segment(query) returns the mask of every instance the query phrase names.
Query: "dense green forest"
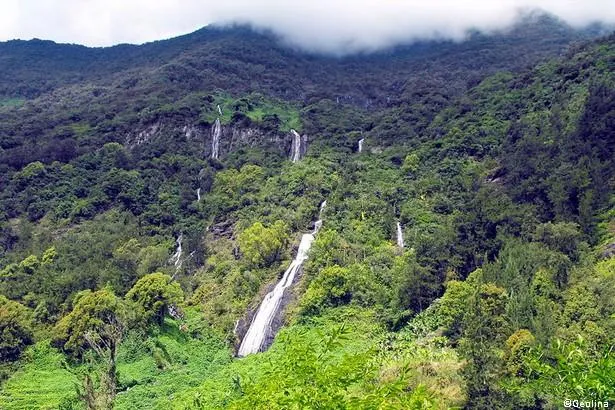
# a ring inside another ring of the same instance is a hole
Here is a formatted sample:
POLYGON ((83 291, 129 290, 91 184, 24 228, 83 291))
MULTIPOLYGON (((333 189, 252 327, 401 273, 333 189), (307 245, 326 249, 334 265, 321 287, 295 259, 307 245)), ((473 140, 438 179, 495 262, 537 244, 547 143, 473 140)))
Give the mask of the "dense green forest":
POLYGON ((271 33, 256 33, 245 27, 203 29, 190 35, 144 45, 95 49, 40 41, 0 43, 0 408, 5 409, 511 409, 562 408, 565 398, 615 403, 615 34, 575 30, 548 16, 533 16, 509 31, 488 35, 474 32, 465 42, 422 42, 372 54, 338 57, 306 54, 281 45, 271 33), (285 297, 275 339, 268 350, 237 359, 236 352, 255 311, 295 257, 303 233, 312 232, 319 216, 323 219, 304 266, 285 297), (300 160, 292 162, 293 130, 301 137, 300 160))

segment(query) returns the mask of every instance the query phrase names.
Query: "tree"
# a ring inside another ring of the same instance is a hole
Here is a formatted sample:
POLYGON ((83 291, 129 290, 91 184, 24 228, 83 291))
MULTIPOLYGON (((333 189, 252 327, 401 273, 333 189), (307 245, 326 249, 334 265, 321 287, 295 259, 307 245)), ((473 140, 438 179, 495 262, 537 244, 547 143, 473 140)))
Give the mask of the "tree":
POLYGON ((83 390, 79 391, 80 398, 85 401, 88 410, 112 410, 116 394, 118 381, 117 366, 117 350, 124 334, 124 324, 116 318, 96 331, 89 331, 85 333, 84 337, 95 354, 103 366, 99 374, 86 373, 83 380, 83 390), (95 385, 94 379, 98 379, 98 389, 95 385))
POLYGON ((136 272, 140 257, 141 245, 137 239, 132 238, 123 243, 118 247, 114 249, 112 254, 114 261, 122 273, 122 286, 125 291, 133 282, 137 276, 136 272))
POLYGON ((442 285, 440 276, 434 270, 422 266, 417 262, 413 253, 408 252, 408 254, 398 258, 394 267, 395 274, 398 279, 398 302, 401 308, 410 310, 417 313, 428 307, 433 300, 441 294, 442 285))
POLYGON ((318 313, 323 306, 336 306, 349 303, 353 296, 352 291, 353 286, 351 273, 349 269, 335 265, 322 270, 310 285, 303 299, 302 305, 304 314, 312 315, 318 313))
POLYGON ((504 394, 497 382, 503 375, 504 370, 501 359, 500 346, 507 335, 508 325, 506 318, 507 295, 505 290, 492 283, 480 284, 480 279, 475 294, 470 298, 468 311, 464 320, 465 326, 461 343, 461 351, 467 360, 463 373, 467 383, 468 404, 470 408, 485 409, 500 408, 505 399, 504 394))
POLYGON ((125 331, 126 311, 123 301, 114 294, 111 289, 106 288, 95 292, 87 291, 82 292, 75 297, 73 310, 58 323, 54 330, 54 343, 61 346, 64 350, 70 352, 79 357, 87 357, 92 360, 96 358, 98 362, 102 362, 102 366, 92 366, 100 370, 100 374, 86 373, 83 380, 83 386, 78 395, 85 401, 88 410, 112 410, 118 384, 116 362, 117 349, 123 337, 125 331), (94 358, 88 354, 93 352, 94 358))
POLYGON ((444 294, 439 300, 437 304, 437 308, 440 324, 443 328, 446 335, 453 339, 458 339, 461 334, 463 324, 463 320, 467 310, 467 302, 472 296, 473 289, 472 288, 473 284, 468 279, 465 281, 459 281, 455 280, 449 281, 446 285, 446 290, 444 294))
POLYGON ((183 301, 183 292, 179 284, 173 281, 170 276, 159 272, 149 274, 138 280, 126 295, 126 300, 137 308, 137 315, 147 323, 154 323, 160 325, 163 323, 164 317, 170 306, 177 305, 183 301))
POLYGON ((538 225, 533 240, 540 241, 545 244, 551 249, 566 254, 571 260, 575 261, 578 260, 579 247, 580 247, 582 239, 582 234, 579 229, 579 225, 575 223, 564 222, 553 223, 550 222, 538 225))
POLYGON ((257 222, 239 234, 239 244, 243 255, 250 264, 255 267, 261 267, 269 265, 276 261, 279 257, 281 252, 286 245, 287 241, 287 227, 284 222, 277 220, 271 227, 267 228, 262 223, 257 222))
POLYGON ((103 344, 111 344, 110 340, 105 339, 108 327, 124 322, 126 317, 126 311, 123 301, 115 295, 110 288, 105 288, 95 292, 88 290, 79 293, 73 301, 74 307, 72 311, 58 322, 54 329, 53 343, 57 346, 77 357, 81 357, 90 344, 88 339, 97 340, 103 344))
POLYGON ((30 311, 20 303, 12 301, 1 295, 0 296, 0 355, 1 361, 13 361, 17 359, 25 347, 33 343, 33 336, 31 326, 30 311))
POLYGON ((420 164, 420 160, 417 154, 415 153, 411 153, 413 154, 408 154, 405 158, 401 168, 405 175, 411 175, 415 174, 418 169, 420 164))

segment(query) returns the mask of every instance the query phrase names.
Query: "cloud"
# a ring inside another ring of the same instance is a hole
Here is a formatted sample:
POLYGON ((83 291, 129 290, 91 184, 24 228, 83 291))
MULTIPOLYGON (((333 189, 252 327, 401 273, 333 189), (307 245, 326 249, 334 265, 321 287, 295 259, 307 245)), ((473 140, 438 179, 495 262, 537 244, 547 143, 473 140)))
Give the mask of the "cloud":
POLYGON ((615 1, 611 0, 356 0, 352 1, 326 0, 312 0, 304 6, 298 6, 294 3, 269 0, 255 2, 248 0, 218 3, 212 9, 217 21, 250 23, 261 28, 271 28, 290 42, 311 50, 338 52, 345 51, 371 50, 418 38, 444 37, 459 38, 470 28, 488 31, 509 26, 514 22, 520 12, 538 8, 556 15, 573 25, 579 26, 600 20, 609 23, 615 22, 615 1))
POLYGON ((3 0, 0 6, 0 39, 36 37, 58 41, 98 46, 127 42, 140 43, 187 33, 210 23, 247 23, 259 28, 272 30, 290 43, 309 50, 342 53, 376 49, 419 38, 443 37, 460 38, 470 28, 487 31, 510 26, 521 11, 538 8, 556 15, 573 25, 578 26, 597 21, 615 24, 615 0, 320 0, 295 1, 273 0, 69 0, 3 0))

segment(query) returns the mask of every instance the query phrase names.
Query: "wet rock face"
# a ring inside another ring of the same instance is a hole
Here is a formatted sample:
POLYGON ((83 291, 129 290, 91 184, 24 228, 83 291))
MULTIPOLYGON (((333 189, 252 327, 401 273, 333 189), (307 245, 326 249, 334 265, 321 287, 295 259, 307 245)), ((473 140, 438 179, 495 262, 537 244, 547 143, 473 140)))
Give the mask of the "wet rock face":
POLYGON ((608 259, 614 257, 615 257, 615 243, 611 243, 604 247, 603 251, 601 253, 601 258, 604 259, 608 259))
POLYGON ((301 135, 293 129, 291 129, 289 135, 291 141, 290 160, 293 162, 297 162, 303 158, 307 151, 307 135, 301 135))
MULTIPOLYGON (((237 354, 241 345, 243 339, 247 333, 254 318, 261 304, 259 304, 249 308, 243 317, 239 318, 235 324, 234 331, 235 340, 234 345, 235 354, 237 354)), ((271 283, 265 290, 266 294, 267 293, 271 292, 275 286, 275 283, 271 283)), ((270 342, 268 343, 272 343, 274 335, 272 333, 270 342)))
MULTIPOLYGON (((276 335, 285 323, 285 317, 286 309, 291 303, 295 303, 297 299, 297 295, 292 290, 284 293, 281 301, 280 308, 274 316, 270 327, 266 335, 260 351, 266 351, 273 343, 276 335)), ((261 305, 256 305, 249 309, 244 316, 239 319, 235 324, 234 331, 235 341, 234 345, 235 353, 237 355, 242 341, 249 329, 253 319, 261 305)), ((298 283, 303 275, 303 268, 301 267, 297 272, 295 279, 292 284, 298 283)), ((276 283, 271 283, 264 292, 269 293, 274 289, 276 283)))
POLYGON ((214 236, 217 239, 224 237, 225 238, 231 238, 233 235, 233 221, 227 220, 213 225, 208 229, 214 236))
MULTIPOLYGON (((125 143, 129 148, 133 149, 161 138, 184 138, 190 142, 198 144, 202 147, 203 158, 213 157, 223 159, 225 155, 237 149, 258 147, 271 149, 277 151, 283 156, 287 156, 291 149, 293 138, 291 134, 284 132, 275 132, 267 131, 252 124, 222 124, 216 130, 216 123, 210 124, 192 124, 188 123, 178 124, 158 122, 137 129, 125 136, 125 143), (218 140, 214 145, 214 135, 218 140)), ((301 138, 301 155, 305 154, 307 138, 304 134, 301 138)))
POLYGON ((133 147, 141 145, 147 143, 158 135, 161 129, 161 123, 157 122, 146 127, 134 133, 129 134, 125 139, 126 145, 132 148, 133 147))
POLYGON ((217 160, 219 157, 219 148, 220 138, 222 133, 221 128, 221 123, 219 117, 215 122, 212 128, 212 133, 211 131, 212 137, 211 158, 217 160))
MULTIPOLYGON (((310 233, 303 233, 295 257, 273 289, 265 295, 256 313, 250 320, 250 325, 242 339, 236 354, 241 357, 266 350, 272 344, 276 334, 283 323, 284 313, 290 300, 288 296, 292 291, 295 283, 302 274, 304 264, 308 259, 310 250, 316 235, 322 224, 322 217, 327 201, 321 203, 317 221, 314 224, 314 231, 310 233)), ((296 140, 301 137, 294 131, 293 135, 296 140)), ((298 146, 295 146, 295 155, 298 155, 298 146)), ((236 331, 241 322, 237 322, 236 331)))

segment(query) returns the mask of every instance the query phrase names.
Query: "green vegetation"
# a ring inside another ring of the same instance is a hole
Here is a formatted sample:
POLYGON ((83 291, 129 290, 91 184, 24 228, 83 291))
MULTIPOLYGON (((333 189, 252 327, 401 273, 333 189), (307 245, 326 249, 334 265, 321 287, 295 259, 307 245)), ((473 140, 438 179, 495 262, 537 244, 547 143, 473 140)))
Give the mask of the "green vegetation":
MULTIPOLYGON (((180 326, 174 321, 168 319, 162 327, 148 337, 138 332, 128 334, 121 344, 117 354, 117 369, 119 377, 118 393, 114 407, 121 409, 148 408, 168 408, 178 393, 192 386, 196 386, 202 380, 213 375, 231 361, 230 352, 219 337, 210 331, 193 313, 188 311, 185 325, 180 326)), ((27 352, 25 358, 26 364, 4 385, 0 398, 0 406, 4 409, 44 408, 83 408, 75 393, 75 386, 80 384, 81 375, 89 370, 83 365, 66 368, 66 362, 62 354, 43 341, 38 343, 27 352)))
MULTIPOLYGON (((494 37, 477 35, 464 44, 419 44, 382 54, 339 59, 303 55, 274 44, 268 35, 250 34, 243 29, 205 30, 182 38, 139 47, 95 51, 58 45, 81 71, 110 52, 109 56, 78 81, 71 78, 73 67, 52 59, 48 78, 26 68, 14 81, 29 87, 13 87, 0 77, 0 95, 32 97, 24 106, 0 109, 0 408, 123 409, 347 409, 508 409, 559 408, 565 397, 615 401, 615 144, 615 35, 574 46, 561 57, 535 63, 578 36, 565 31, 557 37, 527 27, 494 37), (323 224, 275 322, 282 327, 268 351, 236 360, 232 355, 255 309, 291 262, 302 234, 312 231, 324 199, 323 224), (288 161, 291 127, 307 137, 306 155, 297 163, 288 161), (223 125, 222 156, 210 159, 211 126, 219 116, 223 125), (405 247, 396 246, 396 223, 402 227, 405 247), (143 53, 128 61, 135 49, 143 53)), ((25 63, 36 58, 30 47, 57 47, 36 42, 1 44, 25 63)))
POLYGON ((63 355, 43 341, 38 343, 28 350, 23 364, 2 387, 0 395, 0 407, 8 409, 57 409, 59 404, 69 398, 75 397, 75 386, 78 382, 77 377, 64 367, 65 359, 63 355))
POLYGON ((178 283, 172 281, 170 276, 160 273, 153 273, 140 278, 126 295, 126 299, 131 303, 129 307, 135 309, 137 317, 147 323, 153 323, 162 325, 166 313, 171 306, 175 306, 183 302, 183 293, 181 288, 178 283))
POLYGON ((21 98, 7 98, 5 99, 0 99, 0 108, 7 107, 11 108, 12 107, 16 107, 20 106, 24 104, 26 100, 21 98))
POLYGON ((257 93, 253 93, 235 99, 229 96, 221 95, 215 96, 212 102, 205 107, 201 115, 201 120, 212 124, 216 118, 220 118, 222 124, 227 124, 233 122, 238 122, 247 117, 248 119, 264 128, 278 129, 281 131, 287 132, 293 129, 300 131, 302 127, 298 109, 291 103, 278 100, 267 99, 264 95, 257 93), (218 105, 222 114, 218 111, 218 105))
POLYGON ((256 267, 261 267, 270 265, 278 260, 281 252, 287 244, 287 228, 283 221, 278 220, 271 228, 264 227, 260 222, 256 222, 239 234, 238 241, 241 251, 247 260, 256 267))
POLYGON ((3 361, 13 361, 17 359, 25 347, 32 343, 32 334, 30 312, 22 304, 10 300, 5 297, 0 295, 0 352, 3 361))
POLYGON ((294 325, 280 332, 272 348, 260 357, 252 356, 234 362, 213 377, 204 381, 201 386, 185 393, 174 407, 195 409, 284 407, 289 408, 379 408, 404 409, 422 406, 433 407, 439 402, 443 408, 461 403, 462 380, 458 373, 458 360, 451 349, 431 350, 437 345, 436 341, 425 339, 420 341, 412 340, 408 334, 394 334, 384 331, 376 322, 372 313, 365 310, 343 308, 334 310, 304 325, 294 325), (434 388, 439 383, 448 383, 447 390, 441 391, 434 388), (379 349, 384 342, 393 348, 387 352, 379 349))

